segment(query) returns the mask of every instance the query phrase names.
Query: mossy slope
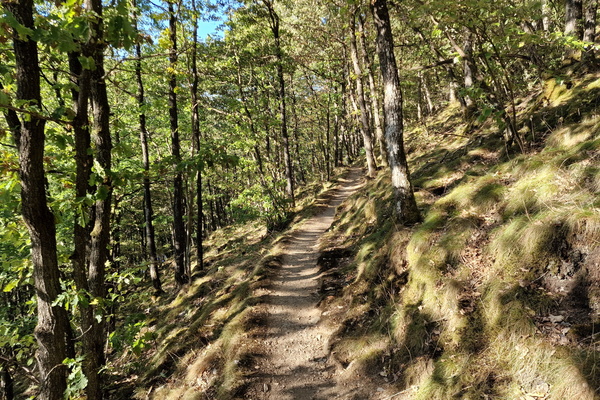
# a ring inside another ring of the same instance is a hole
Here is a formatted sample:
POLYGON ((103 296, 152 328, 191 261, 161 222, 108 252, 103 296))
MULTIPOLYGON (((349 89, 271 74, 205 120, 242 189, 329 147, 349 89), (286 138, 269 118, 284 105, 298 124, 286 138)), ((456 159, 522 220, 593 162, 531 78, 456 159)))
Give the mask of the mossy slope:
POLYGON ((600 399, 600 120, 597 88, 600 84, 598 76, 589 76, 568 88, 549 81, 546 91, 520 105, 523 133, 530 145, 524 155, 506 151, 500 134, 488 123, 474 130, 459 122, 456 109, 449 108, 428 122, 427 133, 422 129, 407 134, 417 198, 423 210, 424 222, 410 229, 395 225, 391 217, 389 179, 385 171, 349 200, 329 234, 325 249, 355 253, 353 261, 330 266, 330 284, 338 281, 338 290, 323 301, 323 308, 350 302, 354 306, 336 322, 342 325, 330 343, 331 353, 344 365, 359 370, 380 371, 409 398, 420 399, 533 399, 600 399), (365 343, 378 343, 371 351, 364 351, 365 343))

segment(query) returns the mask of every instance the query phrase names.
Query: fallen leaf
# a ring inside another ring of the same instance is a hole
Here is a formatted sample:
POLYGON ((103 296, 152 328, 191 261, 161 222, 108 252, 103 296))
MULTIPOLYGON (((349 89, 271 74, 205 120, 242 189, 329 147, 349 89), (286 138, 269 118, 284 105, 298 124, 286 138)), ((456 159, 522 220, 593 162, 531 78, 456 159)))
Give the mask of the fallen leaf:
POLYGON ((561 315, 551 315, 548 317, 550 322, 554 323, 558 323, 564 321, 565 317, 561 315))

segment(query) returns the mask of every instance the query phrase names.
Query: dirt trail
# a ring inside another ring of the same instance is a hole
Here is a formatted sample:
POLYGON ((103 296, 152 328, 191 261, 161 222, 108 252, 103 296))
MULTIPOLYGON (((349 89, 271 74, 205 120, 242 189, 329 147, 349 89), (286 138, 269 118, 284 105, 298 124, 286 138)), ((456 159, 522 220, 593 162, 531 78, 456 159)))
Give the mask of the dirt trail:
POLYGON ((362 172, 355 168, 346 178, 341 180, 341 186, 334 194, 326 210, 304 222, 294 234, 288 244, 279 276, 275 278, 268 297, 266 330, 264 336, 260 338, 264 352, 259 374, 249 394, 252 399, 286 400, 298 400, 348 398, 336 387, 335 374, 335 366, 327 361, 327 339, 331 333, 330 329, 320 322, 322 312, 317 308, 320 272, 317 263, 319 238, 332 224, 336 209, 346 198, 360 187, 362 182, 362 172))

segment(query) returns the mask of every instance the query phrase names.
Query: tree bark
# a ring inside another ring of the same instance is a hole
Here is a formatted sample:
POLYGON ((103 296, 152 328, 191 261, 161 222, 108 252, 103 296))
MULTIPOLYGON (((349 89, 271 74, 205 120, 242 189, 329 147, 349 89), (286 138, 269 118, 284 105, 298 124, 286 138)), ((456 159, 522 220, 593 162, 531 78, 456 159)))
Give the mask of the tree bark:
MULTIPOLYGON (((142 151, 142 157, 144 172, 143 184, 144 196, 144 219, 145 223, 144 227, 146 246, 148 250, 150 279, 154 288, 157 293, 163 293, 160 276, 160 272, 158 267, 159 263, 157 253, 154 227, 153 222, 154 216, 152 202, 150 176, 150 161, 148 143, 148 134, 146 121, 145 104, 145 92, 142 77, 142 69, 141 46, 138 42, 135 47, 137 60, 135 66, 135 72, 138 89, 136 97, 138 105, 138 117, 140 132, 140 140, 142 151)), ((137 32, 137 19, 135 19, 135 28, 137 32)))
POLYGON ((549 3, 548 5, 549 0, 542 0, 541 4, 542 22, 542 29, 547 32, 550 32, 552 29, 552 23, 550 17, 550 8, 549 3))
POLYGON ((279 102, 279 108, 281 123, 280 132, 282 141, 284 156, 285 173, 286 183, 286 193, 291 200, 294 207, 295 205, 294 180, 292 162, 290 151, 289 137, 287 127, 286 91, 283 67, 283 55, 281 46, 280 31, 280 19, 274 8, 273 2, 269 0, 262 0, 268 10, 271 24, 271 30, 273 34, 275 43, 275 54, 277 62, 277 73, 279 88, 278 92, 279 102))
POLYGON ((392 177, 392 184, 394 192, 396 217, 400 223, 407 225, 418 223, 421 219, 414 195, 404 148, 403 135, 402 97, 394 50, 392 32, 386 0, 371 0, 371 5, 377 31, 377 46, 384 88, 384 113, 386 130, 385 130, 389 154, 388 158, 390 165, 392 177))
POLYGON ((364 22, 362 16, 358 15, 358 35, 363 63, 367 71, 372 112, 375 129, 376 137, 379 143, 379 147, 381 155, 381 161, 383 166, 388 167, 389 165, 387 158, 388 154, 382 122, 380 118, 380 114, 379 93, 375 81, 373 70, 373 63, 366 44, 365 37, 364 22))
POLYGON ((14 400, 14 382, 10 373, 7 366, 1 366, 0 373, 0 400, 14 400))
MULTIPOLYGON (((592 43, 595 43, 596 35, 598 0, 589 0, 585 8, 583 26, 584 24, 583 41, 592 43)), ((595 57, 594 45, 588 45, 584 57, 586 61, 593 61, 595 57)))
MULTIPOLYGON (((93 121, 92 125, 95 148, 95 159, 103 171, 102 182, 98 182, 94 214, 93 229, 90 235, 91 239, 88 272, 88 281, 89 291, 92 297, 98 299, 104 299, 106 295, 105 280, 105 267, 109 255, 111 203, 112 197, 111 157, 112 147, 109 122, 110 112, 105 79, 104 60, 103 16, 101 0, 85 0, 85 8, 96 14, 97 18, 90 20, 90 31, 93 32, 87 45, 95 64, 94 68, 90 73, 90 102, 92 107, 93 121)), ((98 320, 94 317, 90 331, 85 333, 90 341, 90 351, 86 356, 87 367, 90 372, 86 392, 88 400, 99 400, 103 399, 101 370, 105 361, 104 353, 105 323, 103 319, 98 320)), ((103 315, 104 311, 100 305, 92 306, 94 315, 103 315)))
MULTIPOLYGON (((33 115, 27 115, 20 122, 20 129, 14 141, 18 144, 20 169, 22 214, 30 235, 34 285, 36 290, 38 320, 35 330, 35 335, 38 345, 36 356, 40 380, 38 400, 61 400, 66 387, 66 367, 62 364, 66 356, 66 327, 69 322, 64 308, 52 305, 61 291, 60 285, 57 252, 55 219, 47 203, 44 165, 45 121, 33 115)), ((40 81, 40 73, 37 43, 29 37, 25 38, 15 32, 13 41, 16 69, 17 92, 16 99, 42 110, 40 81)), ((33 0, 22 0, 18 2, 2 1, 3 6, 12 13, 21 25, 34 30, 33 7, 33 0)), ((13 128, 16 121, 12 121, 13 128)))
POLYGON ((473 58, 472 44, 473 38, 471 33, 467 33, 464 45, 464 52, 465 56, 463 61, 464 79, 464 87, 467 91, 467 93, 464 97, 466 107, 465 110, 465 119, 468 120, 474 115, 477 110, 477 106, 475 102, 468 93, 468 91, 474 89, 474 82, 476 78, 477 68, 473 58))
POLYGON ((367 164, 367 176, 373 178, 376 174, 376 164, 373 151, 372 135, 365 98, 362 77, 362 72, 358 57, 358 53, 357 49, 355 20, 357 11, 353 10, 351 13, 350 28, 351 26, 350 41, 350 52, 352 64, 356 78, 356 100, 359 111, 359 117, 364 146, 366 154, 367 164))
POLYGON ((173 165, 175 174, 173 182, 173 238, 175 265, 175 281, 180 286, 184 285, 190 280, 186 273, 185 260, 185 251, 186 247, 185 238, 185 227, 183 221, 183 184, 182 173, 179 165, 181 162, 181 148, 179 135, 178 112, 177 96, 176 93, 177 83, 175 70, 177 66, 178 59, 177 50, 177 21, 173 2, 168 1, 168 7, 171 48, 169 54, 170 72, 168 102, 169 104, 169 118, 170 122, 173 165))
POLYGON ((423 91, 423 93, 427 107, 427 112, 430 116, 435 110, 435 107, 432 100, 431 94, 429 89, 429 85, 427 84, 427 80, 423 74, 424 73, 420 73, 419 76, 420 83, 423 91))
POLYGON ((291 95, 292 99, 292 111, 293 125, 294 147, 295 156, 296 158, 298 167, 297 171, 297 175, 298 180, 304 184, 306 184, 306 175, 301 161, 302 159, 300 149, 300 139, 299 120, 297 112, 296 101, 296 95, 294 91, 293 84, 292 86, 292 91, 291 95))
MULTIPOLYGON (((196 1, 192 0, 193 18, 194 29, 193 31, 192 54, 192 84, 191 89, 192 111, 192 138, 197 155, 200 156, 200 139, 199 112, 198 92, 199 78, 197 67, 197 48, 198 26, 198 12, 196 6, 196 1)), ((196 226, 197 250, 196 250, 198 270, 204 271, 203 258, 203 224, 202 179, 202 169, 198 160, 196 179, 196 207, 197 213, 196 226)))
MULTIPOLYGON (((91 81, 90 70, 83 68, 79 60, 80 53, 72 51, 69 55, 69 65, 72 82, 75 86, 71 91, 72 104, 75 115, 72 121, 75 143, 76 178, 75 189, 77 198, 84 198, 89 194, 93 194, 95 190, 89 183, 92 172, 93 157, 91 151, 91 137, 89 127, 89 115, 88 111, 91 81)), ((74 240, 74 252, 71 257, 73 267, 74 279, 77 289, 83 296, 89 294, 88 272, 91 241, 91 233, 93 226, 95 209, 82 205, 75 221, 73 230, 74 240)), ((91 361, 98 358, 93 354, 96 350, 96 339, 90 333, 94 328, 95 321, 93 307, 80 302, 79 310, 81 321, 81 331, 87 333, 82 336, 82 352, 85 356, 83 370, 88 380, 92 382, 92 387, 97 386, 98 376, 98 369, 95 363, 91 361)))
POLYGON ((565 35, 570 35, 578 39, 582 39, 583 35, 583 26, 582 22, 583 12, 583 0, 566 0, 565 5, 565 27, 564 31, 565 35))
MULTIPOLYGON (((582 40, 583 36, 583 0, 566 0, 565 5, 565 27, 564 32, 565 36, 571 36, 577 40, 582 40)), ((580 59, 580 51, 569 47, 566 51, 565 56, 565 63, 569 64, 580 59)))

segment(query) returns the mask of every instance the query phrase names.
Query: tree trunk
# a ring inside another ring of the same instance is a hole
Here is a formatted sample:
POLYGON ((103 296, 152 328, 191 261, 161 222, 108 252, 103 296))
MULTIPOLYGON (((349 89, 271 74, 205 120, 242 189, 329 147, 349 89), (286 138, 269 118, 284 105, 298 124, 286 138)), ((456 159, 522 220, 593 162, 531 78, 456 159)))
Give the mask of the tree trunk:
MULTIPOLYGON (((583 0, 566 0, 565 5, 565 27, 564 32, 565 36, 571 36, 577 40, 582 40, 583 36, 583 0)), ((570 47, 566 49, 565 58, 565 63, 569 64, 580 59, 581 55, 579 51, 570 47)))
POLYGON ((381 156, 381 161, 383 166, 388 167, 389 165, 387 158, 388 152, 382 123, 380 117, 379 93, 375 83, 375 79, 373 71, 373 65, 371 57, 369 54, 365 39, 365 34, 363 17, 359 14, 358 19, 358 27, 360 47, 364 65, 367 71, 369 86, 372 112, 376 135, 379 145, 381 156))
POLYGON ((306 175, 302 163, 302 159, 300 149, 299 119, 297 113, 296 100, 296 96, 292 85, 292 91, 291 95, 292 99, 292 113, 293 123, 294 149, 298 167, 297 171, 298 173, 298 180, 304 184, 306 184, 306 175))
MULTIPOLYGON (((148 143, 148 134, 146 122, 145 105, 145 92, 142 77, 142 71, 141 46, 138 42, 135 47, 137 60, 135 66, 135 72, 138 90, 136 96, 136 100, 138 104, 138 117, 140 132, 140 139, 144 172, 143 184, 144 196, 144 228, 146 247, 148 251, 150 277, 154 288, 157 293, 163 293, 158 265, 159 265, 153 221, 154 216, 153 211, 151 191, 151 185, 149 176, 150 170, 150 161, 148 143)), ((135 28, 137 32, 137 19, 135 19, 135 28)))
POLYGON ((434 112, 435 108, 435 107, 433 103, 431 95, 427 81, 423 73, 419 73, 419 79, 422 89, 425 100, 425 104, 427 105, 427 114, 430 115, 434 112))
POLYGON ((359 111, 359 116, 361 129, 367 162, 367 176, 373 178, 376 174, 376 165, 373 153, 372 135, 365 98, 362 77, 362 72, 358 57, 356 38, 355 18, 356 14, 356 9, 351 13, 350 28, 351 26, 350 41, 350 52, 354 73, 356 76, 356 92, 357 96, 356 100, 359 111))
MULTIPOLYGON (((198 11, 196 7, 196 1, 192 0, 193 18, 193 26, 192 59, 192 84, 191 89, 192 111, 192 138, 197 156, 200 157, 200 137, 198 91, 199 79, 196 60, 197 56, 198 17, 198 11)), ((202 168, 198 160, 196 178, 196 209, 197 213, 196 224, 196 236, 197 246, 196 250, 197 260, 197 270, 202 272, 204 270, 203 257, 203 224, 202 220, 203 216, 202 201, 202 168)))
POLYGON ((595 58, 595 53, 593 43, 595 43, 596 37, 596 24, 597 18, 598 0, 590 0, 585 8, 584 19, 584 24, 583 41, 592 43, 592 45, 588 45, 586 51, 584 55, 585 60, 592 62, 595 58))
POLYGON ((570 35, 577 39, 582 39, 583 35, 583 26, 582 22, 583 12, 583 0, 566 0, 565 5, 565 27, 564 31, 565 35, 570 35))
POLYGON ((7 366, 2 365, 0 371, 0 400, 14 400, 14 382, 10 373, 7 366))
POLYGON ((542 0, 541 8, 542 18, 542 29, 547 32, 550 32, 552 29, 552 25, 550 17, 550 8, 549 3, 548 5, 549 0, 542 0))
MULTIPOLYGON (((447 64, 443 64, 446 71, 450 80, 449 91, 449 100, 451 103, 458 100, 464 112, 467 106, 466 101, 460 94, 458 90, 461 86, 460 82, 452 67, 447 64)), ((442 61, 446 59, 444 55, 423 33, 418 27, 412 27, 412 28, 422 41, 426 43, 433 53, 437 54, 438 61, 442 61)))
POLYGON ((474 82, 476 78, 477 70, 473 57, 472 44, 473 39, 472 34, 468 33, 467 34, 464 45, 464 50, 465 56, 463 61, 464 79, 464 87, 468 93, 464 96, 466 106, 465 113, 465 119, 470 120, 477 110, 477 106, 475 102, 469 94, 468 91, 474 89, 474 82))
MULTIPOLYGON (((96 14, 98 18, 90 22, 90 30, 93 34, 86 47, 94 61, 95 67, 90 73, 90 102, 92 107, 93 121, 92 125, 95 148, 95 160, 103 170, 102 182, 98 183, 94 213, 93 229, 91 234, 88 274, 88 285, 91 296, 97 299, 105 299, 105 267, 109 254, 111 201, 112 196, 111 157, 112 146, 109 121, 110 109, 108 101, 105 78, 104 61, 104 50, 102 8, 102 0, 86 0, 85 5, 88 10, 96 14)), ((86 356, 86 362, 89 373, 86 391, 88 400, 99 400, 103 398, 102 387, 100 372, 105 361, 104 354, 105 325, 103 320, 98 321, 94 317, 90 331, 86 334, 91 342, 89 352, 86 356)), ((91 307, 95 315, 103 315, 104 311, 99 304, 91 307)))
POLYGON ((389 155, 389 160, 392 177, 392 184, 394 191, 396 216, 400 223, 407 225, 419 222, 421 218, 416 203, 410 178, 409 170, 404 149, 403 139, 402 98, 399 78, 397 70, 391 27, 386 0, 372 0, 371 4, 377 31, 377 45, 382 74, 384 93, 384 110, 386 133, 389 155))
POLYGON ((281 136, 283 148, 285 169, 286 187, 286 193, 291 200, 294 207, 295 205, 295 198, 292 163, 290 151, 289 137, 287 129, 286 93, 283 66, 283 57, 280 38, 280 20, 278 15, 274 9, 273 3, 268 0, 263 0, 263 2, 268 9, 271 23, 271 30, 273 34, 275 42, 275 48, 277 64, 277 72, 279 87, 278 95, 279 99, 279 107, 281 123, 281 136))
POLYGON ((185 260, 185 251, 186 247, 185 238, 185 227, 183 221, 183 184, 182 173, 179 166, 181 162, 181 150, 179 134, 178 113, 177 95, 176 94, 177 83, 175 70, 177 66, 178 57, 177 52, 177 21, 173 2, 168 1, 168 7, 171 48, 169 54, 170 69, 169 90, 168 96, 172 151, 174 172, 175 174, 173 182, 173 240, 175 264, 175 280, 179 287, 188 282, 189 278, 186 273, 185 260))
MULTIPOLYGON (((75 189, 77 198, 84 198, 89 194, 93 194, 95 190, 89 183, 92 172, 93 157, 91 153, 91 139, 89 127, 88 103, 91 89, 90 70, 83 68, 79 60, 80 53, 69 53, 69 64, 72 82, 76 87, 71 90, 72 103, 75 116, 72 122, 75 143, 76 176, 75 189)), ((74 274, 74 280, 78 291, 82 293, 89 293, 88 272, 91 241, 91 233, 93 226, 95 212, 94 208, 81 207, 73 228, 74 240, 74 252, 71 256, 74 274)), ((95 338, 85 333, 82 337, 82 352, 85 356, 83 370, 88 380, 93 383, 98 381, 98 369, 91 360, 97 359, 94 355, 96 347, 95 338)), ((79 308, 82 332, 91 332, 94 328, 95 321, 92 306, 82 303, 79 308)))
MULTIPOLYGON (((33 115, 26 115, 19 123, 20 129, 15 138, 19 150, 22 214, 31 238, 31 254, 33 266, 33 276, 37 301, 37 324, 35 331, 38 347, 36 354, 40 383, 38 399, 45 400, 61 400, 66 387, 66 368, 62 364, 66 356, 66 327, 69 322, 64 308, 52 305, 61 291, 58 266, 55 219, 47 203, 44 165, 45 121, 33 115)), ((25 38, 15 32, 13 41, 16 68, 17 100, 42 110, 40 82, 40 73, 37 43, 29 37, 25 38)), ((12 13, 20 24, 29 29, 34 29, 33 8, 33 0, 22 0, 18 2, 3 2, 4 7, 12 13)), ((14 128, 17 121, 8 121, 14 128)))

